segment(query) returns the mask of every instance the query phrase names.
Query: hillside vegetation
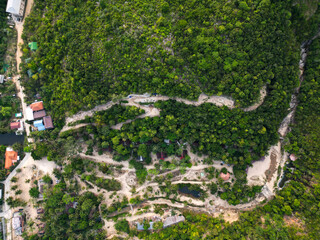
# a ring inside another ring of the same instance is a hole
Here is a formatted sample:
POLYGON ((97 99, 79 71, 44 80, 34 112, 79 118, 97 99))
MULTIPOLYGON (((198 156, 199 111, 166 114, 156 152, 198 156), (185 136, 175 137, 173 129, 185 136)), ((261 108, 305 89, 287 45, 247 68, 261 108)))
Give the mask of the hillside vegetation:
POLYGON ((34 75, 24 81, 29 97, 39 92, 56 118, 62 118, 67 111, 76 112, 80 109, 92 107, 116 97, 134 93, 155 92, 165 95, 196 99, 202 91, 207 94, 228 95, 234 98, 238 105, 250 105, 258 99, 259 90, 265 83, 281 90, 280 95, 291 90, 296 83, 293 79, 297 56, 296 47, 290 21, 291 16, 289 3, 279 2, 273 3, 269 0, 257 1, 189 1, 158 1, 152 0, 126 1, 122 0, 116 1, 100 0, 100 4, 93 1, 67 0, 36 0, 33 12, 26 21, 23 37, 25 41, 24 50, 24 59, 31 58, 23 66, 23 73, 30 69, 34 75), (37 41, 39 48, 36 52, 31 52, 26 45, 31 41, 37 41))

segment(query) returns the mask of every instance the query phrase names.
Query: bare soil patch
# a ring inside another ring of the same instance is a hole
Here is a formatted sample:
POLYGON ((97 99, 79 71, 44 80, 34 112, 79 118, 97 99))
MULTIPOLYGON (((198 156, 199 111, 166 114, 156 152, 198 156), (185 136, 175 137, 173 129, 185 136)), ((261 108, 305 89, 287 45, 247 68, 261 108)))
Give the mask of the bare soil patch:
POLYGON ((272 152, 270 157, 271 161, 269 168, 265 171, 266 178, 267 182, 270 182, 274 174, 277 170, 277 164, 278 166, 277 159, 277 154, 274 152, 272 152))

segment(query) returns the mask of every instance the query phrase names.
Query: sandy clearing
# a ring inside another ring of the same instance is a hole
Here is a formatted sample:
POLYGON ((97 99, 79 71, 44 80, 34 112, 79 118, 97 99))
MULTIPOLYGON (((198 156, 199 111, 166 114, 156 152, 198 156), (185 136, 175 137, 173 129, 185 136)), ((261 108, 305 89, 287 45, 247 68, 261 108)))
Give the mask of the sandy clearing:
POLYGON ((276 145, 272 146, 268 152, 268 153, 263 161, 257 161, 252 164, 253 166, 248 168, 247 176, 248 184, 248 185, 252 186, 255 185, 259 185, 261 186, 265 184, 270 188, 268 189, 273 189, 274 179, 274 170, 277 171, 277 169, 282 158, 281 153, 281 145, 280 140, 276 145), (272 157, 273 158, 275 162, 270 161, 272 157), (269 167, 271 167, 271 163, 272 163, 272 169, 269 167))
MULTIPOLYGON (((239 213, 234 211, 227 211, 223 212, 222 216, 224 219, 226 221, 230 223, 234 222, 239 220, 239 213)), ((221 214, 218 213, 216 217, 217 217, 221 214)))
POLYGON ((129 164, 128 161, 124 161, 120 162, 114 161, 111 154, 105 154, 99 155, 95 152, 93 152, 93 155, 86 155, 83 153, 78 154, 83 158, 86 158, 96 160, 97 162, 101 162, 114 165, 121 165, 123 166, 122 170, 131 170, 133 169, 129 168, 129 164))

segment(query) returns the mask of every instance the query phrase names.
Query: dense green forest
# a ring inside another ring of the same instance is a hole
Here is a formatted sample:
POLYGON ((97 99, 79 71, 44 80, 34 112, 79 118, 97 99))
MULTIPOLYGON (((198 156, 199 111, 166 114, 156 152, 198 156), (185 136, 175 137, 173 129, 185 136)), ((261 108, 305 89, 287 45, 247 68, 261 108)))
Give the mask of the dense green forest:
POLYGON ((91 239, 105 239, 105 233, 101 229, 103 225, 103 222, 99 214, 98 206, 101 200, 92 193, 86 192, 79 196, 72 192, 74 189, 70 188, 66 189, 66 184, 62 182, 54 186, 53 192, 49 192, 45 199, 46 202, 45 207, 44 221, 46 221, 45 236, 44 234, 43 239, 84 239, 82 240, 91 239))
POLYGON ((125 96, 131 93, 155 92, 170 96, 179 96, 195 100, 201 93, 231 95, 239 105, 248 105, 257 100, 260 88, 267 83, 271 97, 274 89, 280 90, 274 98, 285 103, 293 88, 297 83, 297 47, 291 26, 291 1, 210 1, 114 1, 102 0, 97 4, 91 1, 69 0, 36 0, 34 10, 26 20, 23 36, 24 42, 24 59, 32 58, 22 66, 25 77, 24 85, 29 96, 40 92, 56 119, 63 118, 66 113, 75 112, 83 108, 91 108, 97 104, 105 102, 118 96, 125 96), (36 52, 30 51, 26 44, 31 41, 37 41, 39 48, 36 52), (27 70, 31 70, 34 75, 29 79, 26 74, 27 70))
MULTIPOLYGON (((220 159, 236 165, 236 169, 242 177, 241 181, 237 181, 233 190, 227 193, 229 202, 234 204, 243 198, 241 185, 246 183, 243 173, 248 164, 264 155, 270 145, 278 140, 277 130, 282 119, 287 113, 291 95, 298 82, 299 45, 315 34, 318 28, 320 14, 310 9, 318 6, 317 1, 286 1, 150 1, 101 1, 97 4, 93 2, 72 0, 66 1, 36 0, 34 10, 26 21, 24 36, 25 42, 37 41, 40 49, 31 53, 25 45, 24 58, 31 58, 30 62, 22 66, 25 73, 30 68, 35 74, 30 78, 25 77, 24 85, 29 96, 40 92, 56 120, 63 120, 65 113, 78 111, 133 92, 155 92, 167 95, 195 99, 202 91, 208 94, 224 94, 232 96, 242 106, 249 105, 257 99, 260 87, 267 84, 268 95, 261 107, 249 114, 236 109, 219 108, 210 104, 204 104, 196 108, 171 100, 154 104, 161 109, 160 117, 140 119, 123 126, 121 130, 110 129, 110 124, 142 114, 135 110, 130 116, 119 107, 119 115, 113 119, 109 114, 102 113, 98 127, 91 125, 75 131, 66 132, 59 138, 59 128, 49 132, 32 132, 37 143, 33 155, 36 159, 48 154, 48 159, 61 163, 66 156, 76 155, 81 145, 81 140, 85 140, 91 155, 95 145, 101 153, 107 150, 113 152, 115 160, 122 161, 141 156, 145 157, 145 162, 150 163, 150 152, 164 151, 170 155, 179 155, 183 149, 177 144, 165 144, 163 139, 189 143, 195 152, 208 154, 211 159, 220 159)), ((319 239, 320 226, 319 141, 320 108, 319 104, 320 92, 319 80, 320 42, 318 38, 310 45, 304 80, 298 97, 299 102, 291 132, 284 140, 285 150, 298 156, 298 160, 292 163, 295 171, 285 173, 289 181, 273 200, 250 212, 242 213, 240 220, 231 224, 209 216, 185 212, 186 221, 175 226, 151 233, 147 231, 137 233, 124 228, 131 236, 136 235, 145 239, 313 239, 319 239)), ((57 185, 46 201, 46 239, 66 237, 80 239, 103 238, 97 230, 103 226, 99 221, 97 209, 100 199, 88 194, 75 197, 82 208, 65 210, 69 196, 75 189, 67 190, 61 185, 57 185), (90 204, 85 203, 84 195, 90 200, 90 204)), ((104 182, 93 175, 82 174, 82 179, 97 182, 107 189, 119 186, 110 186, 111 181, 104 182)), ((70 179, 74 172, 84 170, 74 161, 66 167, 69 171, 64 177, 70 179)), ((148 173, 143 165, 135 163, 138 178, 142 183, 148 173)), ((91 123, 97 123, 95 118, 85 120, 91 123)), ((108 211, 118 207, 108 206, 108 211)), ((214 185, 211 191, 217 191, 214 185)))
POLYGON ((7 1, 4 0, 0 1, 0 30, 1 28, 0 35, 0 73, 3 73, 4 62, 4 58, 7 48, 7 30, 8 32, 7 25, 7 13, 5 12, 6 6, 6 2, 7 1))
POLYGON ((314 240, 319 239, 320 225, 320 173, 319 175, 320 163, 319 159, 320 155, 319 139, 320 135, 319 127, 320 121, 320 108, 319 104, 320 92, 320 70, 318 62, 320 61, 320 40, 319 38, 311 44, 309 51, 305 74, 305 79, 301 86, 301 91, 299 97, 299 103, 292 131, 286 139, 287 143, 285 147, 287 151, 294 153, 298 156, 298 160, 293 163, 295 169, 293 173, 288 172, 287 176, 289 180, 284 189, 280 191, 274 199, 267 204, 251 212, 243 213, 238 221, 231 224, 203 215, 197 215, 190 213, 185 213, 187 221, 178 225, 153 234, 146 232, 140 233, 139 237, 152 240, 161 239, 198 239, 205 235, 207 239, 310 239, 314 240))

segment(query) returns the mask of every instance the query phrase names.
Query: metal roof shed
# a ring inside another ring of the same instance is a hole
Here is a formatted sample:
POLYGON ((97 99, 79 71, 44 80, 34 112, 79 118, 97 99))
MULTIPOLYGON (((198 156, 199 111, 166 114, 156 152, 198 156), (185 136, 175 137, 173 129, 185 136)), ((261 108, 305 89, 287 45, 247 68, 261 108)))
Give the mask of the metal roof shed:
POLYGON ((33 114, 33 110, 29 107, 27 107, 26 110, 26 117, 28 121, 30 121, 34 120, 33 114))
POLYGON ((25 4, 25 0, 8 0, 6 10, 6 12, 10 13, 16 16, 22 17, 24 13, 25 4))
POLYGON ((34 120, 35 119, 37 119, 42 118, 46 116, 46 114, 45 110, 39 110, 41 111, 37 111, 33 113, 34 120))
POLYGON ((43 125, 43 121, 41 120, 36 120, 38 121, 34 121, 34 128, 35 126, 38 130, 39 131, 45 130, 45 126, 43 125))
POLYGON ((27 73, 29 78, 33 76, 33 73, 31 69, 30 69, 26 71, 28 72, 27 73))
POLYGON ((44 125, 46 129, 50 129, 54 128, 52 118, 49 116, 47 116, 43 118, 44 125))
POLYGON ((37 42, 31 42, 28 44, 29 48, 33 51, 36 51, 38 49, 37 42))

